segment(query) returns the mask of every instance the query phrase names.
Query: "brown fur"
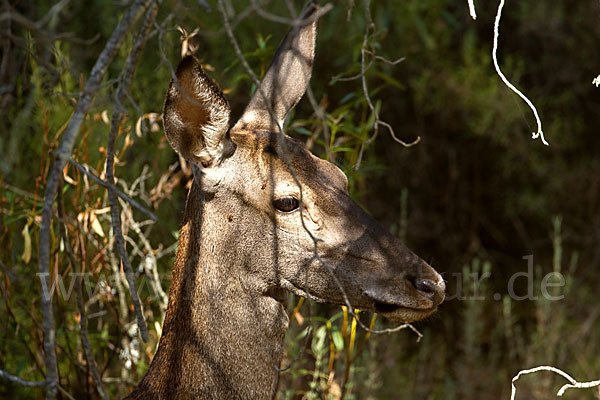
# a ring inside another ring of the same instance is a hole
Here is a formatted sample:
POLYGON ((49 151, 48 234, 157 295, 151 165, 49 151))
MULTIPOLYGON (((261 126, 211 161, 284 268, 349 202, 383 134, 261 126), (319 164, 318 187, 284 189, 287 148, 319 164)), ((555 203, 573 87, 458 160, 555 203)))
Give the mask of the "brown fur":
MULTIPOLYGON (((170 142, 176 150, 194 164, 194 182, 188 196, 169 295, 169 303, 157 352, 145 376, 127 399, 271 399, 276 391, 277 371, 283 352, 283 340, 289 323, 285 309, 286 291, 321 302, 344 304, 343 290, 354 308, 383 312, 385 317, 404 322, 416 321, 433 313, 444 298, 445 284, 437 273, 362 210, 348 195, 346 176, 335 166, 314 156, 299 143, 272 129, 282 122, 269 117, 265 102, 253 97, 245 113, 229 134, 223 126, 204 128, 213 122, 213 111, 228 120, 229 109, 222 95, 193 59, 186 59, 177 71, 178 85, 171 85, 165 104, 165 128, 170 142), (298 199, 299 208, 288 212, 277 211, 275 199, 298 199), (209 102, 206 109, 185 99, 178 91, 197 90, 209 93, 192 93, 194 102, 209 102), (315 258, 313 237, 318 239, 319 259, 315 258), (337 283, 324 263, 329 267, 341 285, 337 283), (200 79, 205 83, 193 86, 200 79)), ((274 77, 264 86, 276 111, 275 119, 283 118, 303 94, 307 84, 314 51, 314 23, 288 33, 267 76, 274 77), (282 65, 291 70, 281 75, 282 65), (302 62, 291 62, 299 55, 302 62)))

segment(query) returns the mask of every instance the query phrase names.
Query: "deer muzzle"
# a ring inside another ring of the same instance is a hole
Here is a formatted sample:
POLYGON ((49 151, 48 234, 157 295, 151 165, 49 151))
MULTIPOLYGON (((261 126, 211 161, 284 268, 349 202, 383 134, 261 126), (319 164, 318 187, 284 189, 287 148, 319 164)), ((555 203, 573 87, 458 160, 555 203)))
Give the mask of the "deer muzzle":
POLYGON ((399 279, 392 279, 385 281, 381 281, 362 292, 370 304, 370 309, 375 312, 380 314, 389 319, 408 323, 423 319, 433 314, 444 300, 446 287, 445 283, 441 276, 430 267, 428 277, 402 277, 399 279))

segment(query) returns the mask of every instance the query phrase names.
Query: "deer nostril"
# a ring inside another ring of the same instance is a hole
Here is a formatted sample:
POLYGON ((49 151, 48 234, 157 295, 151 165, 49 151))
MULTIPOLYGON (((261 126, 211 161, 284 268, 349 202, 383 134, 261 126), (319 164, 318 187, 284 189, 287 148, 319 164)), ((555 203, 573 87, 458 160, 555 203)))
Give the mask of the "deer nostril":
POLYGON ((417 290, 421 292, 430 298, 433 298, 440 290, 439 286, 431 280, 423 279, 416 279, 411 281, 411 282, 417 290))

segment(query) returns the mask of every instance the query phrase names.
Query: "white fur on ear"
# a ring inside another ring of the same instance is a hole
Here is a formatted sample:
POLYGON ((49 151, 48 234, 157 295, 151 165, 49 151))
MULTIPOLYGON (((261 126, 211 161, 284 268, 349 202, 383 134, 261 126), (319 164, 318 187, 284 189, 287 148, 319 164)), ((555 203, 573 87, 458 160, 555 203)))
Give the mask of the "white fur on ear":
MULTIPOLYGON (((225 107, 219 102, 214 102, 215 95, 214 90, 214 83, 206 81, 206 75, 195 74, 194 79, 195 92, 199 94, 200 102, 204 104, 208 107, 210 116, 208 121, 203 125, 200 128, 204 142, 204 147, 194 155, 201 159, 206 159, 213 160, 212 164, 220 164, 222 160, 232 149, 232 143, 224 138, 223 132, 226 132, 229 127, 229 121, 230 111, 229 107, 225 107)), ((223 97, 222 93, 218 94, 223 97)))
POLYGON ((223 159, 233 152, 234 146, 227 136, 229 125, 230 108, 220 89, 206 74, 202 69, 199 62, 192 57, 187 57, 182 60, 177 69, 176 78, 171 82, 165 102, 164 111, 164 122, 166 135, 173 148, 189 161, 203 167, 215 166, 221 163, 223 159))
POLYGON ((205 192, 210 192, 217 189, 227 176, 231 176, 232 171, 225 165, 227 164, 222 164, 213 168, 202 168, 192 163, 192 168, 194 179, 205 192))
POLYGON ((221 138, 222 127, 229 125, 229 113, 226 113, 221 110, 211 107, 211 123, 204 124, 200 129, 206 145, 193 155, 204 161, 202 165, 206 165, 206 160, 212 164, 220 164, 225 157, 228 156, 233 148, 233 144, 225 138, 221 138))
POLYGON ((260 113, 258 110, 247 110, 236 124, 233 130, 261 130, 275 132, 279 132, 283 127, 286 118, 273 120, 267 109, 260 113))

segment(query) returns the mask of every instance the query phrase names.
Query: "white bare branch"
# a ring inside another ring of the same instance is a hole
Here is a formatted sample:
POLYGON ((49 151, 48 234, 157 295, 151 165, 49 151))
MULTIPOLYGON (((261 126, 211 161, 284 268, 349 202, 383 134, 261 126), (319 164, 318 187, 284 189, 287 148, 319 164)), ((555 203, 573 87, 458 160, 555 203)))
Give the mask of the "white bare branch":
POLYGON ((537 132, 532 132, 532 139, 535 139, 539 137, 544 145, 549 145, 549 143, 545 140, 543 131, 541 121, 536 108, 532 102, 518 89, 507 79, 500 69, 497 59, 497 55, 499 31, 499 25, 504 4, 504 0, 500 0, 500 2, 494 24, 494 36, 492 56, 495 68, 498 74, 502 80, 509 88, 523 99, 531 109, 535 117, 538 126, 537 132))
POLYGON ((477 18, 474 2, 474 0, 468 0, 470 16, 471 16, 473 20, 476 20, 477 18))
POLYGON ((515 400, 516 393, 516 389, 515 382, 523 375, 534 373, 540 371, 550 371, 560 375, 569 381, 570 383, 563 385, 557 393, 557 397, 562 397, 567 389, 572 388, 590 388, 600 386, 600 380, 593 381, 587 382, 578 382, 567 373, 557 368, 550 366, 539 366, 534 368, 520 371, 512 380, 511 389, 511 400, 515 400))

